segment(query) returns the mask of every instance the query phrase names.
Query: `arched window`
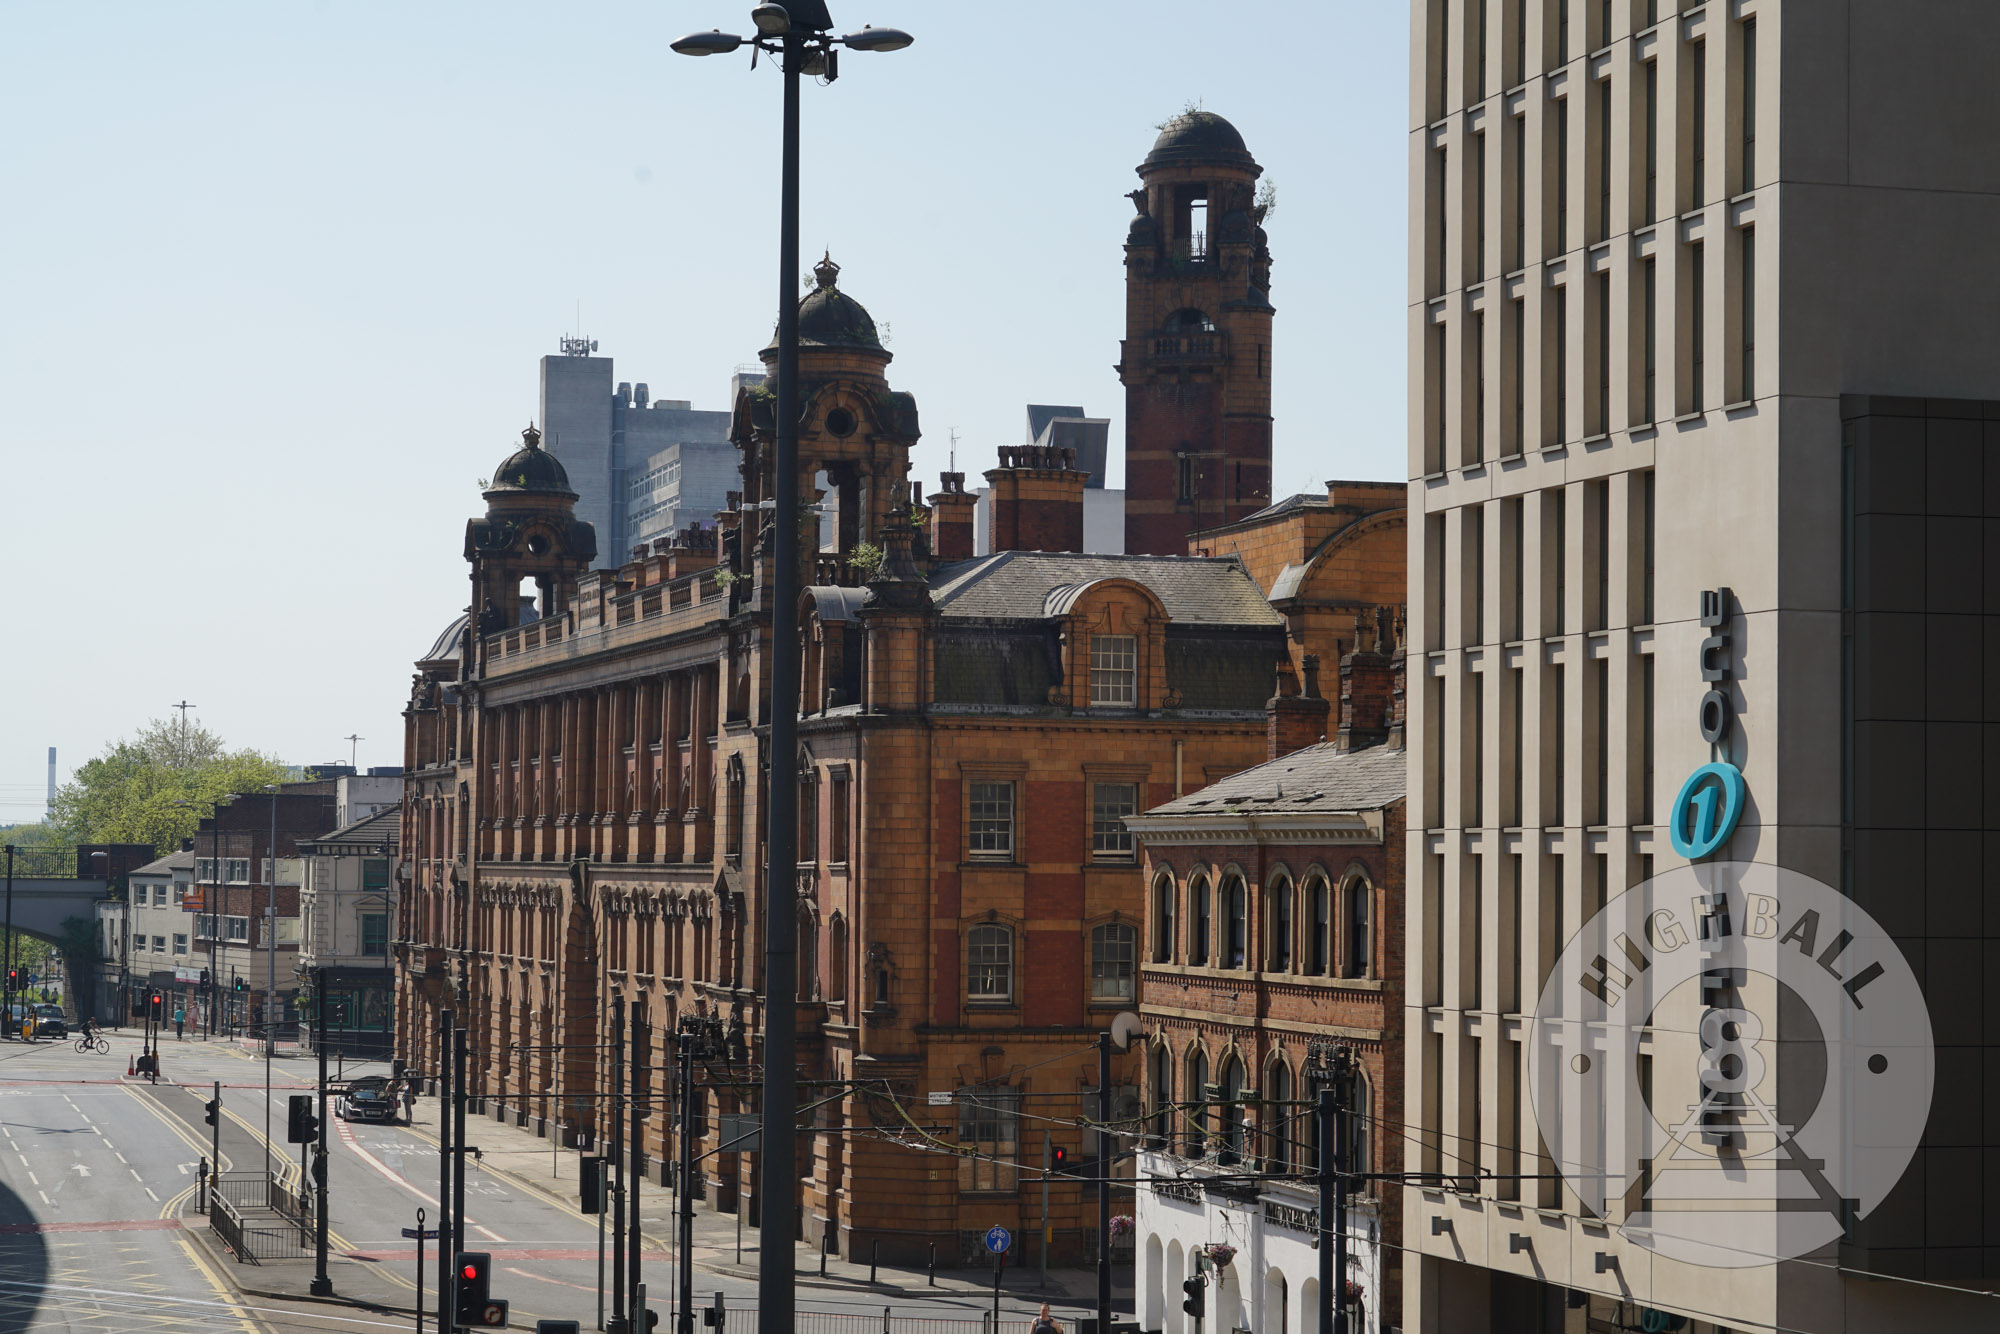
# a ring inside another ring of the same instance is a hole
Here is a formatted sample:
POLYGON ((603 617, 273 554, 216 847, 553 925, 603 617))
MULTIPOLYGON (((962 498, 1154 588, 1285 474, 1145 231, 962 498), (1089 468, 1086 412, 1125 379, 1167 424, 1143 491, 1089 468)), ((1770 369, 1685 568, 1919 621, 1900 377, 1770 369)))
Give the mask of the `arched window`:
POLYGON ((1363 978, 1369 975, 1372 964, 1372 887, 1364 877, 1357 874, 1344 883, 1342 890, 1341 921, 1341 977, 1363 978))
POLYGON ((1208 1122, 1206 1103, 1208 1078, 1208 1062, 1205 1052, 1197 1046, 1187 1057, 1187 1076, 1182 1100, 1185 1105, 1182 1121, 1186 1136, 1185 1142, 1189 1156, 1201 1157, 1206 1149, 1208 1122))
POLYGON ((1091 933, 1091 998, 1093 1002, 1131 1001, 1135 994, 1136 928, 1124 923, 1110 923, 1094 928, 1091 933))
POLYGON ((1267 969, 1274 972, 1288 972, 1292 967, 1293 887, 1289 878, 1280 874, 1266 890, 1267 969))
POLYGON ((744 804, 745 793, 744 770, 740 755, 731 755, 727 771, 725 852, 728 857, 740 858, 742 854, 745 819, 744 804))
POLYGON ((1166 327, 1169 332, 1185 334, 1198 333, 1212 333, 1216 330, 1212 319, 1199 309, 1193 308, 1181 308, 1168 317, 1166 327))
POLYGON ((1329 973, 1332 959, 1332 938, 1333 906, 1330 886, 1323 876, 1314 875, 1307 882, 1305 890, 1305 935, 1303 943, 1303 960, 1305 973, 1312 976, 1324 976, 1329 973))
POLYGON ((1189 929, 1186 960, 1189 965, 1206 965, 1209 961, 1211 937, 1211 904, 1210 885, 1206 876, 1196 875, 1189 882, 1189 929))
POLYGON ((1152 1123, 1152 1142, 1154 1147, 1164 1148, 1171 1142, 1172 1122, 1173 1062, 1170 1049, 1163 1045, 1153 1048, 1150 1072, 1152 1123))
POLYGON ((1241 1060, 1233 1054, 1225 1058, 1221 1071, 1220 1087, 1221 1109, 1221 1162, 1234 1163, 1241 1160, 1245 1147, 1245 1112, 1242 1100, 1244 1091, 1244 1068, 1241 1060))
POLYGON ((1153 890, 1153 913, 1154 939, 1152 959, 1159 964, 1172 961, 1175 936, 1175 919, 1176 897, 1175 884, 1171 873, 1162 872, 1155 880, 1153 890))
POLYGON ((1243 969, 1246 965, 1247 927, 1247 888, 1242 877, 1233 873, 1224 880, 1222 889, 1223 945, 1219 965, 1231 969, 1243 969))
POLYGON ((1299 1109, 1288 1105, 1292 1099, 1292 1081, 1289 1067, 1280 1059, 1270 1067, 1264 1092, 1265 1123, 1262 1127, 1267 1171, 1279 1172, 1288 1171, 1291 1159, 1290 1146, 1292 1128, 1299 1119, 1299 1109))
POLYGON ((1008 1003, 1012 1002, 1013 960, 1013 931, 1006 925, 985 924, 973 927, 968 933, 967 984, 968 1001, 990 1003, 1008 1003))
MULTIPOLYGON (((816 917, 801 904, 797 909, 797 927, 796 995, 799 1002, 808 1002, 817 998, 818 990, 817 964, 818 928, 816 917)), ((700 951, 700 930, 697 926, 697 950, 700 951)))
POLYGON ((836 916, 832 921, 829 934, 828 985, 827 996, 830 1001, 842 1001, 846 999, 848 969, 848 928, 844 917, 836 916))

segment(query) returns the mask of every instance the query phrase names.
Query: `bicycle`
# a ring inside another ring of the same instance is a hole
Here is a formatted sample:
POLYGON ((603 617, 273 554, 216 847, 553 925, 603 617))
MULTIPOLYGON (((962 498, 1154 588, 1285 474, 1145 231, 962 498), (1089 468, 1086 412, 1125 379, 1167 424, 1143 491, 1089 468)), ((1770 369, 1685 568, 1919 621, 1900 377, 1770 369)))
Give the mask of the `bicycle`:
POLYGON ((83 1035, 79 1037, 73 1045, 77 1051, 85 1053, 110 1054, 110 1044, 107 1039, 102 1036, 83 1035))

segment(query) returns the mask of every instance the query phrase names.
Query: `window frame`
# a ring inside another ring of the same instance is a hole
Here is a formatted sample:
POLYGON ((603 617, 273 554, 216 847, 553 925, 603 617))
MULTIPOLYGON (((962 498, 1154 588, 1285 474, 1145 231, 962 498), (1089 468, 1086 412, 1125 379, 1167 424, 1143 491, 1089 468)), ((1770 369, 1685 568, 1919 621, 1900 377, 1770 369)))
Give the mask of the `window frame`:
POLYGON ((1136 838, 1123 822, 1125 818, 1138 814, 1140 785, 1137 781, 1092 781, 1091 786, 1091 861, 1127 864, 1137 859, 1136 838), (1106 805, 1103 795, 1106 789, 1123 789, 1131 794, 1123 812, 1107 822, 1104 815, 1106 805), (1121 839, 1123 847, 1116 846, 1121 839))
POLYGON ((1090 1004, 1094 1006, 1126 1005, 1135 1001, 1139 943, 1137 928, 1129 922, 1111 921, 1091 928, 1089 936, 1090 960, 1090 1004), (1106 970, 1113 970, 1111 980, 1115 987, 1122 979, 1122 987, 1111 991, 1104 990, 1106 970), (1116 958, 1116 952, 1122 948, 1123 959, 1116 958), (1122 974, 1116 971, 1122 963, 1122 974))
POLYGON ((1171 871, 1164 869, 1155 875, 1152 884, 1152 921, 1154 937, 1150 963, 1171 963, 1174 958, 1178 912, 1178 886, 1171 871))
POLYGON ((246 916, 224 915, 224 934, 223 938, 226 943, 248 943, 250 939, 249 931, 250 918, 246 916))
POLYGON ((359 914, 358 952, 363 958, 387 957, 388 925, 388 912, 364 912, 359 914), (379 939, 370 940, 370 923, 378 923, 379 939))
POLYGON ((1183 958, 1187 966, 1202 967, 1211 966, 1212 953, 1211 948, 1214 931, 1213 886, 1210 876, 1205 872, 1197 872, 1190 875, 1188 883, 1188 929, 1183 958))
POLYGON ((1087 647, 1088 700, 1090 708, 1136 709, 1139 705, 1138 672, 1139 662, 1137 634, 1105 634, 1091 633, 1087 647))
POLYGON ((961 1148, 971 1144, 976 1151, 960 1155, 958 1188, 960 1194, 1013 1194, 1019 1187, 1020 1112, 1023 1090, 1013 1086, 973 1085, 957 1088, 954 1099, 958 1108, 958 1137, 961 1148))
POLYGON ((990 921, 973 924, 965 933, 966 951, 965 992, 968 1006, 1001 1008, 1010 1007, 1015 1003, 1015 970, 1014 927, 1007 923, 990 921), (1000 970, 996 975, 1004 978, 1004 989, 975 989, 976 969, 1000 970), (980 959, 976 952, 984 949, 989 951, 997 947, 1004 949, 1002 954, 980 959))
POLYGON ((190 951, 190 940, 189 933, 183 932, 174 932, 172 936, 172 953, 176 956, 187 956, 190 951))
POLYGON ((1374 937, 1375 904, 1373 884, 1363 871, 1355 869, 1342 879, 1339 899, 1338 968, 1337 976, 1344 979, 1363 980, 1373 976, 1375 964, 1374 937), (1357 965, 1357 945, 1360 951, 1357 965))
POLYGON ((1302 916, 1304 934, 1300 954, 1303 976, 1326 977, 1334 975, 1336 965, 1334 936, 1337 913, 1335 888, 1329 878, 1322 872, 1315 870, 1307 874, 1302 916))
POLYGON ((1278 870, 1264 889, 1265 946, 1264 967, 1267 972, 1288 973, 1293 972, 1297 959, 1294 938, 1296 923, 1295 909, 1296 901, 1295 884, 1287 872, 1278 870))
POLYGON ((1018 795, 1016 782, 1010 778, 978 778, 967 782, 966 854, 969 861, 1012 862, 1016 860, 1018 795), (1004 820, 991 815, 981 818, 982 789, 987 790, 986 802, 991 806, 994 793, 1005 792, 1005 811, 1004 820), (981 838, 1004 838, 1004 846, 980 846, 981 838))
POLYGON ((1249 921, 1249 899, 1246 880, 1240 871, 1231 870, 1224 873, 1219 888, 1219 914, 1221 927, 1217 967, 1241 972, 1248 967, 1250 956, 1249 921))

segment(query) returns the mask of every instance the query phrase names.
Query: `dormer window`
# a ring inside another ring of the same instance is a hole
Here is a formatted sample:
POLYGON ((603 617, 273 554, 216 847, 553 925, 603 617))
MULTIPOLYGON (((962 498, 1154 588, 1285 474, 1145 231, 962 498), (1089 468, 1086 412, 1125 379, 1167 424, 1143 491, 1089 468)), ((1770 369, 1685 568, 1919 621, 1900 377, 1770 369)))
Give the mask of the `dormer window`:
POLYGON ((1136 635, 1092 635, 1090 647, 1090 702, 1093 707, 1136 707, 1136 635))

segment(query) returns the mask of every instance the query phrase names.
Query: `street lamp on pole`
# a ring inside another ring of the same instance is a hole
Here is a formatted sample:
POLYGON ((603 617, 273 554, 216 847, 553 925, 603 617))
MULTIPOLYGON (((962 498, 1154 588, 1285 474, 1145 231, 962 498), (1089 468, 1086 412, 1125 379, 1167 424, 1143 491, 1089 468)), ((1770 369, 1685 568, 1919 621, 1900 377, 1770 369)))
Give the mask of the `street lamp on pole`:
POLYGON ((760 51, 778 59, 783 79, 776 430, 773 497, 776 570, 771 630, 771 712, 765 880, 764 1069, 758 1323, 760 1334, 792 1334, 795 1308, 795 1136, 797 1073, 795 1069, 797 729, 799 698, 799 487, 797 449, 799 225, 799 81, 802 73, 832 81, 838 74, 838 47, 867 51, 898 51, 914 41, 908 33, 892 28, 869 28, 837 38, 824 0, 759 3, 750 12, 756 35, 747 38, 715 31, 693 34, 672 43, 676 53, 693 56, 725 54, 751 44, 753 69, 760 51))
MULTIPOLYGON (((218 900, 223 884, 222 866, 220 856, 220 826, 219 807, 222 802, 235 800, 236 794, 225 794, 210 807, 211 833, 211 870, 213 895, 204 890, 203 901, 196 915, 198 924, 205 918, 208 947, 206 1034, 211 1037, 215 1034, 217 1014, 220 1004, 216 951, 219 932, 218 900)), ((171 803, 176 807, 194 809, 198 803, 183 799, 171 803)), ((196 874, 193 882, 198 888, 201 880, 196 874)))

